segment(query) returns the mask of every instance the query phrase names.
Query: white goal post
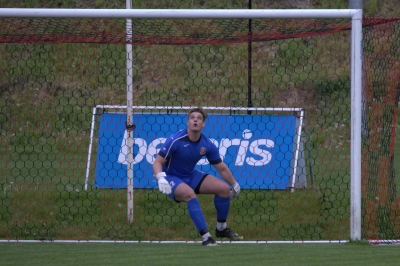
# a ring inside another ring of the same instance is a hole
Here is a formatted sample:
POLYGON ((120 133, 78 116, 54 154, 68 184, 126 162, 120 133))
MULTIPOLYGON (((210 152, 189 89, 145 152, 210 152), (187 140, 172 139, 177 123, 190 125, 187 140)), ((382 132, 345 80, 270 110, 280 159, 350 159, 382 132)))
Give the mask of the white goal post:
MULTIPOLYGON (((346 18, 351 19, 351 133, 351 167, 350 226, 350 236, 351 240, 361 240, 361 138, 362 102, 362 9, 309 9, 253 10, 225 9, 221 10, 199 9, 195 10, 183 9, 69 9, 35 9, 13 8, 0 8, 0 17, 25 18, 117 18, 134 19, 138 18, 157 19, 256 19, 290 18, 292 19, 301 18, 346 18)), ((132 114, 132 101, 127 100, 127 114, 132 114)), ((133 176, 132 169, 129 175, 133 176)))

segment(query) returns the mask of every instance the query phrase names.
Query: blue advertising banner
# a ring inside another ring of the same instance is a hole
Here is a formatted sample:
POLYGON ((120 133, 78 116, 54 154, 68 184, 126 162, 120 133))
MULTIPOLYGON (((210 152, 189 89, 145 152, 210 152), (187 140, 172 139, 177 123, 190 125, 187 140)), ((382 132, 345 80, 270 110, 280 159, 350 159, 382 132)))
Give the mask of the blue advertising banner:
MULTIPOLYGON (((296 117, 292 115, 210 115, 202 132, 212 140, 219 149, 221 157, 228 166, 243 189, 286 189, 290 187, 290 178, 294 147, 294 139, 296 132, 296 117)), ((158 152, 168 136, 177 131, 186 128, 187 114, 134 114, 132 120, 137 128, 132 132, 134 140, 133 152, 134 156, 134 188, 157 188, 157 183, 153 177, 152 164, 158 152)), ((127 167, 126 157, 128 149, 126 145, 127 133, 125 129, 126 115, 115 113, 105 113, 100 115, 99 135, 95 177, 95 188, 127 188, 127 167)), ((199 161, 196 167, 220 178, 218 174, 205 158, 199 161)))

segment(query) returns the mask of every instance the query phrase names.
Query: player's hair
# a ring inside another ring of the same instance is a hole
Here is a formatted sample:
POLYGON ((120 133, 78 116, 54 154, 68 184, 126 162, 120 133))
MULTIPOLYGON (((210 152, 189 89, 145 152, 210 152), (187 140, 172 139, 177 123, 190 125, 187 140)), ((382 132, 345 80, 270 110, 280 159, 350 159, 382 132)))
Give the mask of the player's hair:
POLYGON ((198 112, 202 114, 204 122, 207 119, 208 115, 206 111, 201 107, 195 107, 197 108, 193 108, 189 110, 188 115, 188 119, 190 115, 191 114, 195 112, 198 112))

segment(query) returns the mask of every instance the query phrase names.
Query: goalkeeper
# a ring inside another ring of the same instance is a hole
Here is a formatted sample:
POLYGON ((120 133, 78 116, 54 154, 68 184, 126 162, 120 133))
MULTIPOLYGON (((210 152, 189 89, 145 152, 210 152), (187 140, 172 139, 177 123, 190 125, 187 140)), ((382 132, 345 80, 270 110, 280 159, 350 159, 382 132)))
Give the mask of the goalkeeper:
POLYGON ((235 180, 230 170, 220 157, 218 148, 202 133, 207 114, 203 108, 199 107, 190 110, 188 114, 187 126, 187 130, 181 130, 171 135, 166 141, 159 152, 153 164, 153 170, 158 182, 159 190, 176 202, 186 202, 189 215, 202 237, 202 246, 215 246, 217 244, 208 231, 206 222, 196 194, 214 194, 214 204, 216 209, 217 221, 215 236, 219 238, 226 237, 233 241, 243 239, 243 237, 228 228, 226 222, 230 207, 230 201, 238 196, 240 190, 240 186, 235 180), (221 176, 227 183, 211 175, 195 169, 197 162, 204 157, 214 166, 221 176), (232 186, 232 191, 228 185, 232 186))

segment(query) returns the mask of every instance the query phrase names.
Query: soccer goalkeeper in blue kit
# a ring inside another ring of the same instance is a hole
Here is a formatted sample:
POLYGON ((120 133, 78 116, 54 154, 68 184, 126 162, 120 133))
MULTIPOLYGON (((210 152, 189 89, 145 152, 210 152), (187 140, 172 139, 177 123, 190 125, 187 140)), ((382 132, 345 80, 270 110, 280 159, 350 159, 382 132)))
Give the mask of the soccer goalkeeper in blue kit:
POLYGON ((225 163, 221 159, 218 148, 202 132, 207 116, 207 114, 203 108, 199 107, 190 110, 188 114, 187 126, 187 130, 181 130, 171 135, 165 142, 159 152, 153 164, 153 170, 159 186, 159 190, 176 202, 186 202, 189 215, 201 236, 202 236, 202 246, 213 246, 217 245, 207 228, 207 224, 198 200, 197 194, 214 194, 214 204, 216 209, 217 221, 215 236, 218 238, 226 237, 233 241, 244 239, 241 235, 228 228, 226 223, 230 207, 230 201, 238 196, 240 192, 240 186, 235 180, 231 172, 225 163), (216 168, 220 175, 226 182, 221 180, 216 177, 196 169, 195 167, 198 161, 204 157, 205 156, 211 165, 216 168))

